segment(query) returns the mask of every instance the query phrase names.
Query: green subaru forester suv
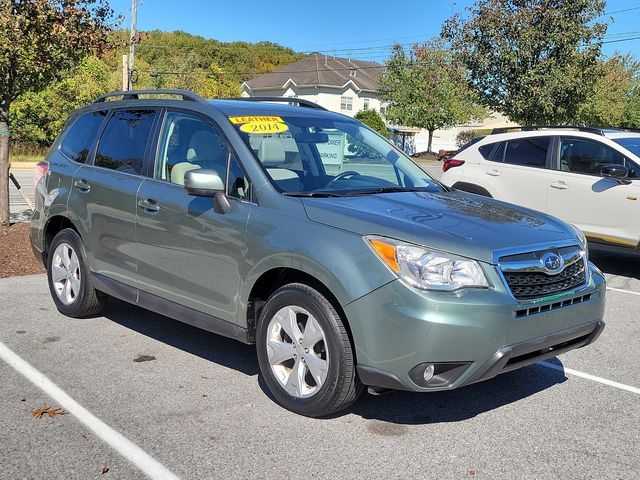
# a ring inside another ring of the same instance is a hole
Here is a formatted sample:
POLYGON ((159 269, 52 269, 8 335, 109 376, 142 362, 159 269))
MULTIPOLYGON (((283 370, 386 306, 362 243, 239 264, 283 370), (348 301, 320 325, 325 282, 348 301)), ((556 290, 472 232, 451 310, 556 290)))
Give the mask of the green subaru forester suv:
POLYGON ((351 405, 367 385, 373 394, 392 389, 429 392, 462 387, 594 342, 603 329, 605 278, 588 260, 587 245, 580 231, 550 216, 476 195, 455 191, 436 182, 387 140, 355 120, 297 98, 255 98, 208 101, 188 91, 136 91, 110 93, 74 113, 48 155, 48 169, 37 185, 37 208, 30 222, 33 250, 47 268, 50 292, 59 311, 74 318, 98 315, 110 295, 194 326, 255 345, 261 372, 274 398, 285 408, 307 416, 325 416, 351 405))

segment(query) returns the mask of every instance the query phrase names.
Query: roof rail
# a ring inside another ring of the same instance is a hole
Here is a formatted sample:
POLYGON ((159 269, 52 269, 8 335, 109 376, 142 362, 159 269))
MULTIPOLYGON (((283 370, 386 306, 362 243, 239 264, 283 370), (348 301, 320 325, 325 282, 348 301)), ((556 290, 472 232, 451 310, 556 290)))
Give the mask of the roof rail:
POLYGON ((599 128, 594 127, 576 126, 563 125, 559 126, 525 126, 503 127, 495 128, 491 131, 490 135, 508 133, 512 131, 536 131, 554 129, 561 129, 574 130, 583 132, 592 133, 603 136, 605 135, 604 131, 608 129, 597 127, 599 128))
POLYGON ((292 105, 296 104, 301 107, 305 107, 315 109, 324 110, 326 111, 327 109, 315 103, 308 100, 302 99, 295 97, 271 97, 265 96, 263 97, 244 97, 224 99, 225 100, 249 101, 252 102, 275 102, 292 104, 292 105))
POLYGON ((174 95, 181 96, 183 100, 192 101, 200 103, 204 103, 208 102, 204 98, 193 92, 187 90, 175 89, 153 89, 149 90, 114 91, 105 94, 97 98, 93 103, 99 103, 107 101, 108 98, 122 96, 122 100, 127 100, 140 99, 139 95, 174 95))

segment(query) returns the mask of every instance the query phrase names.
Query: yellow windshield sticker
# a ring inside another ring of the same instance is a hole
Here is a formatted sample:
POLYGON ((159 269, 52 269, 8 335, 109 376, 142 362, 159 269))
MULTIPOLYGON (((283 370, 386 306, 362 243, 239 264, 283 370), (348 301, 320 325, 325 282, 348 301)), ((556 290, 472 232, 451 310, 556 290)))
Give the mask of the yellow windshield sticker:
POLYGON ((264 121, 255 121, 247 123, 240 125, 240 130, 247 133, 258 134, 268 134, 279 133, 284 132, 288 130, 288 126, 284 123, 276 121, 272 121, 268 122, 264 121))
POLYGON ((236 125, 240 124, 253 123, 267 123, 271 122, 284 123, 284 121, 281 117, 277 116, 237 116, 235 117, 229 117, 229 119, 232 123, 236 125))

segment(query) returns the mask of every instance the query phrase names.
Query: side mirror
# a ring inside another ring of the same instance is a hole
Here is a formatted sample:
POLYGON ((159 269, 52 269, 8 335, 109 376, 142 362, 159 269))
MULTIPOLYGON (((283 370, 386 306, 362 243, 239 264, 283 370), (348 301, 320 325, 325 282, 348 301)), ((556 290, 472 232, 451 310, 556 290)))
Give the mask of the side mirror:
POLYGON ((214 212, 224 214, 228 212, 231 206, 225 194, 225 187, 223 181, 215 170, 205 169, 195 169, 186 172, 184 176, 184 188, 189 195, 205 197, 214 197, 214 212))
POLYGON ((603 166, 600 171, 601 176, 607 178, 611 178, 617 180, 621 183, 627 184, 631 182, 627 178, 629 174, 629 170, 624 165, 616 164, 609 164, 603 166))

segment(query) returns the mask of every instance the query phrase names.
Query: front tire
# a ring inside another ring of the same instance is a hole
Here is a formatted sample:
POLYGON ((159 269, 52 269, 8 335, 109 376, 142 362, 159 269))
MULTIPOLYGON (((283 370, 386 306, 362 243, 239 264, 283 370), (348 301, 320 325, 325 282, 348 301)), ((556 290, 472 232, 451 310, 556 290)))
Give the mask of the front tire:
POLYGON ((260 314, 256 332, 257 352, 261 373, 269 389, 279 404, 293 412, 310 417, 322 417, 344 409, 353 403, 362 392, 363 387, 356 374, 355 358, 343 320, 332 305, 322 294, 306 285, 293 283, 283 286, 271 295, 260 314))
POLYGON ((97 315, 103 308, 108 298, 105 294, 94 289, 91 282, 86 253, 82 239, 73 229, 68 228, 60 231, 53 239, 47 257, 47 275, 50 292, 57 309, 64 315, 75 318, 82 318, 97 315))

